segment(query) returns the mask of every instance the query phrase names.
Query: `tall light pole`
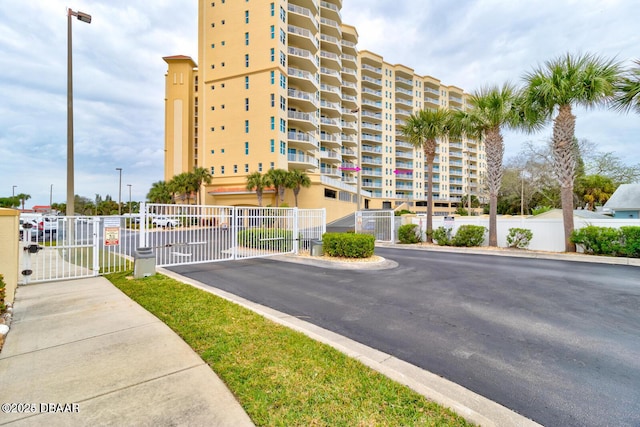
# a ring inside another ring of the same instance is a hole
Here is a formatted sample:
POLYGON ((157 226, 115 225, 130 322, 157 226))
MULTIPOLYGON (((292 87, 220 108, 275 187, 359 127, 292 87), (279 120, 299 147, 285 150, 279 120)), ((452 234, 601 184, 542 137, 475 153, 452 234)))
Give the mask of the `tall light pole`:
POLYGON ((467 196, 468 212, 468 216, 472 216, 471 207, 471 163, 470 165, 471 151, 469 150, 465 150, 464 153, 467 154, 468 183, 467 188, 468 192, 467 196))
POLYGON ((17 186, 18 185, 13 185, 12 188, 12 197, 15 197, 15 189, 17 186))
POLYGON ((523 216, 524 214, 524 170, 522 170, 521 173, 521 204, 520 215, 523 216))
MULTIPOLYGON (((91 15, 81 12, 68 9, 68 41, 67 52, 68 56, 67 65, 67 122, 67 194, 66 215, 73 217, 75 213, 74 208, 74 154, 73 113, 73 85, 72 62, 72 30, 71 17, 75 15, 79 21, 91 23, 91 15)), ((73 228, 70 224, 69 231, 69 237, 72 237, 73 228)))
POLYGON ((52 194, 53 184, 50 184, 50 204, 49 206, 51 211, 52 201, 52 194))
POLYGON ((132 200, 131 202, 132 197, 131 196, 132 184, 127 184, 127 185, 129 189, 129 204, 128 211, 131 216, 131 206, 132 200))
POLYGON ((122 172, 122 168, 116 168, 117 171, 119 171, 119 183, 118 202, 118 214, 121 215, 121 190, 122 172))
MULTIPOLYGON (((360 107, 350 111, 357 114, 357 146, 358 168, 362 164, 361 142, 361 118, 360 107)), ((362 175, 362 171, 360 167, 360 170, 356 171, 357 175, 357 198, 356 196, 357 204, 357 211, 361 211, 361 199, 362 175)))

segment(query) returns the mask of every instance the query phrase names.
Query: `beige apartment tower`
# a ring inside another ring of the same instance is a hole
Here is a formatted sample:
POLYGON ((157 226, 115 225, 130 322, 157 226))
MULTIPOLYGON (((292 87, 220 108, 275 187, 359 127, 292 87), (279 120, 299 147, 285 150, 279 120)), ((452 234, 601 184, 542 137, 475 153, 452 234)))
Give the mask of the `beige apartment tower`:
MULTIPOLYGON (((246 190, 246 175, 256 171, 264 173, 273 168, 301 169, 311 178, 312 186, 301 190, 298 199, 300 208, 326 208, 328 220, 340 218, 360 208, 405 208, 416 211, 426 211, 426 172, 421 149, 416 149, 401 136, 399 128, 412 113, 424 108, 465 109, 465 94, 459 87, 442 85, 438 79, 419 75, 406 65, 390 64, 374 52, 358 51, 358 30, 341 22, 341 0, 228 0, 199 1, 198 64, 185 55, 164 57, 169 67, 166 76, 165 181, 196 166, 208 169, 214 179, 203 190, 205 204, 226 205, 258 205, 255 192, 246 190)), ((485 168, 482 143, 462 140, 441 142, 434 169, 434 199, 437 214, 452 213, 467 192, 479 196, 483 193, 482 178, 485 168)), ((275 191, 267 190, 262 204, 275 205, 275 191)), ((292 192, 287 190, 285 202, 291 207, 295 204, 292 192)))

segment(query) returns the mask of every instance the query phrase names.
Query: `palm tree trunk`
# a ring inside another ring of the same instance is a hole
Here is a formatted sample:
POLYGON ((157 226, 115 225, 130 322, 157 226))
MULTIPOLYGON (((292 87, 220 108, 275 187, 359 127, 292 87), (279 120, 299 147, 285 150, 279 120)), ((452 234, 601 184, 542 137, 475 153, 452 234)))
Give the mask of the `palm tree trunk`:
POLYGON ((573 212, 573 186, 575 175, 575 164, 576 166, 574 143, 575 119, 570 105, 560 105, 558 116, 555 118, 553 128, 553 165, 556 176, 561 187, 561 200, 562 206, 565 241, 565 252, 576 252, 576 246, 569 240, 574 229, 573 212))
POLYGON ((487 177, 490 200, 489 239, 489 246, 496 247, 497 245, 497 197, 500 189, 503 172, 502 166, 504 151, 503 139, 499 128, 494 128, 487 131, 486 136, 485 148, 487 159, 487 177))
POLYGON ((433 208, 433 164, 435 156, 433 152, 428 152, 425 148, 424 152, 424 156, 427 163, 428 168, 427 189, 427 213, 426 236, 426 242, 432 243, 433 226, 432 222, 433 208))

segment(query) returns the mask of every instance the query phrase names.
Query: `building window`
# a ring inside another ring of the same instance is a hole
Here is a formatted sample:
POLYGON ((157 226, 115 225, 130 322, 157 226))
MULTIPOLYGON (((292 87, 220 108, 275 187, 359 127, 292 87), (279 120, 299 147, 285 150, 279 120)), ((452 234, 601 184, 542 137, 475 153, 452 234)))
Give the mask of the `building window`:
POLYGON ((280 107, 282 111, 286 111, 286 98, 282 96, 280 96, 280 107))
POLYGON ((249 54, 245 54, 245 67, 247 67, 248 69, 249 65, 249 54))
POLYGON ((210 174, 213 175, 215 174, 215 170, 214 166, 211 166, 210 170, 210 174))
POLYGON ((275 50, 276 49, 272 48, 270 50, 270 58, 271 62, 274 62, 275 60, 275 50))
POLYGON ((245 120, 245 133, 249 133, 249 120, 245 120))
POLYGON ((248 155, 249 153, 249 142, 245 142, 244 145, 245 155, 248 155))
POLYGON ((225 167, 223 166, 221 166, 220 169, 221 174, 223 175, 225 172, 225 167))
POLYGON ((286 13, 285 9, 281 6, 280 9, 280 18, 283 23, 286 23, 286 13))
POLYGON ((286 89, 286 79, 285 75, 281 73, 280 76, 280 86, 284 89, 286 89))
POLYGON ((233 173, 236 174, 238 172, 237 165, 233 165, 233 173))
POLYGON ((249 12, 247 9, 245 12, 245 23, 248 24, 249 22, 249 12))
POLYGON ((285 155, 286 153, 286 143, 284 141, 280 141, 280 154, 285 155))
POLYGON ((270 16, 274 16, 275 10, 275 5, 272 1, 272 3, 270 3, 270 16))
POLYGON ((280 132, 285 133, 286 131, 286 122, 285 120, 281 118, 280 121, 280 132))
POLYGON ((286 34, 284 30, 282 29, 280 29, 280 39, 281 43, 286 45, 286 34))
POLYGON ((274 71, 270 71, 270 82, 272 85, 275 84, 275 73, 274 71))
POLYGON ((263 163, 258 163, 258 171, 261 172, 263 171, 262 164, 263 163))
POLYGON ((271 130, 275 130, 275 118, 276 117, 272 116, 270 118, 270 128, 271 130))
POLYGON ((280 63, 282 66, 286 66, 286 54, 285 56, 284 52, 280 51, 280 63))
POLYGON ((211 48, 215 48, 215 44, 211 44, 211 48))
POLYGON ((245 76, 245 89, 249 89, 249 76, 245 76))
POLYGON ((275 166, 274 162, 270 162, 270 168, 272 171, 275 167, 275 166))
POLYGON ((275 37, 275 27, 276 26, 272 25, 270 27, 270 35, 271 39, 274 39, 275 37))
POLYGON ((244 166, 244 172, 247 173, 249 172, 249 166, 250 165, 246 164, 244 166))
POLYGON ((245 45, 249 45, 249 32, 245 32, 245 45))
POLYGON ((221 45, 224 46, 225 45, 225 41, 223 41, 225 40, 221 41, 221 45))
POLYGON ((245 111, 249 111, 249 98, 245 98, 245 111))
POLYGON ((275 94, 271 93, 273 94, 270 94, 270 103, 271 107, 275 107, 275 94))
POLYGON ((274 139, 271 139, 270 142, 270 152, 274 153, 275 151, 275 143, 274 139))

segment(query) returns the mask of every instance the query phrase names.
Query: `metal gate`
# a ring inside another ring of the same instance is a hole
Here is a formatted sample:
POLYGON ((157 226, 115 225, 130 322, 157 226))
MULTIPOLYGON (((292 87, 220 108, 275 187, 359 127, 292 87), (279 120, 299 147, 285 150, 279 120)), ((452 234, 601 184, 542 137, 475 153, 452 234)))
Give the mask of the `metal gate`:
POLYGON ((326 213, 324 209, 312 210, 301 210, 296 208, 242 207, 195 205, 143 204, 141 205, 140 230, 140 246, 150 248, 156 253, 156 266, 170 266, 244 259, 296 253, 302 248, 308 247, 311 240, 320 239, 326 230, 326 213))
POLYGON ((155 254, 157 267, 264 257, 292 253, 309 248, 311 240, 320 240, 326 229, 326 213, 324 209, 309 210, 293 208, 275 208, 149 204, 141 203, 141 214, 117 216, 85 217, 46 216, 31 220, 21 219, 21 284, 66 279, 89 277, 132 269, 136 248, 150 247, 155 254))
POLYGON ((377 241, 393 243, 395 240, 395 213, 391 210, 384 210, 378 211, 368 210, 366 211, 357 211, 355 215, 355 232, 357 233, 373 235, 377 241))
POLYGON ((20 284, 88 277, 131 269, 133 249, 137 242, 137 231, 133 230, 131 220, 121 216, 93 217, 42 216, 31 219, 21 218, 20 232, 21 239, 20 263, 21 267, 20 284))

